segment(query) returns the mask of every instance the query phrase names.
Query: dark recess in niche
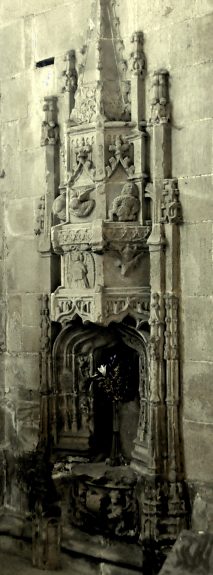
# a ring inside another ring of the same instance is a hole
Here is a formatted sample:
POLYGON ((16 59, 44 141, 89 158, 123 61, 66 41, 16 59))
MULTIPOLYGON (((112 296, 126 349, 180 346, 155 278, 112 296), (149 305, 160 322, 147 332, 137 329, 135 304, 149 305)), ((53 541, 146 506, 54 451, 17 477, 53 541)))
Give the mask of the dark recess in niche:
POLYGON ((47 66, 53 65, 54 63, 54 57, 50 57, 50 58, 45 59, 38 62, 36 62, 36 68, 41 68, 47 66))

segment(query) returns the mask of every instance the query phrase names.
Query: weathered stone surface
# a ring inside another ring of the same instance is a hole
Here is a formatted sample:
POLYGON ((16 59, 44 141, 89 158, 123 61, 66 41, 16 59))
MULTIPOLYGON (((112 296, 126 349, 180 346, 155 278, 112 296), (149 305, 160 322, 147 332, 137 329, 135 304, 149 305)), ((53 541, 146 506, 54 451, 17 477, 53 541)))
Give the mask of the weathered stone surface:
POLYGON ((194 61, 193 39, 193 20, 191 19, 177 24, 173 24, 171 31, 171 37, 170 60, 170 64, 172 69, 182 68, 181 69, 192 65, 194 61), (179 42, 175 41, 178 35, 179 42))
POLYGON ((22 350, 22 302, 21 297, 17 295, 18 296, 12 296, 8 298, 8 305, 7 334, 7 350, 10 352, 18 352, 22 350))
MULTIPOLYGON (((165 34, 165 28, 161 28, 156 30, 155 31, 156 44, 152 42, 152 34, 147 34, 146 39, 147 68, 149 73, 158 69, 163 68, 168 69, 169 65, 170 49, 170 34, 165 34)), ((144 30, 144 24, 142 24, 140 29, 144 30)))
POLYGON ((90 7, 85 5, 85 2, 81 0, 80 5, 78 1, 78 10, 73 5, 57 6, 50 11, 36 16, 35 20, 36 50, 35 57, 37 61, 65 52, 71 48, 70 41, 72 37, 72 45, 79 46, 83 44, 87 27, 87 19, 89 15, 89 11, 90 7))
POLYGON ((5 217, 6 233, 9 236, 16 237, 33 235, 33 231, 34 215, 32 200, 24 198, 18 200, 16 199, 10 200, 7 205, 6 213, 5 217))
MULTIPOLYGON (((213 198, 210 192, 212 181, 212 176, 197 176, 199 177, 183 178, 178 179, 183 215, 184 223, 192 223, 213 221, 213 198)), ((184 226, 182 226, 180 231, 184 238, 184 226)))
POLYGON ((182 0, 177 4, 175 0, 170 1, 168 5, 162 4, 161 0, 157 0, 153 2, 150 10, 147 10, 146 0, 143 0, 139 3, 135 2, 136 6, 137 21, 141 29, 149 30, 154 28, 165 27, 165 31, 173 22, 177 22, 189 19, 195 14, 194 9, 194 4, 189 5, 187 0, 182 0))
POLYGON ((22 342, 23 350, 27 352, 39 352, 40 348, 40 330, 38 327, 34 326, 23 326, 22 331, 22 342))
POLYGON ((37 111, 36 106, 32 112, 32 107, 28 109, 29 113, 28 117, 19 120, 19 134, 20 150, 28 152, 37 149, 35 148, 40 148, 40 141, 41 133, 40 135, 41 123, 41 119, 37 111))
POLYGON ((189 480, 193 481, 208 482, 212 482, 213 466, 212 453, 213 431, 213 425, 211 424, 199 423, 188 420, 183 420, 183 427, 184 441, 185 461, 186 473, 189 480))
POLYGON ((24 33, 23 31, 24 39, 24 64, 26 69, 32 67, 34 63, 35 60, 34 55, 34 19, 32 15, 30 15, 25 17, 24 22, 24 33))
POLYGON ((187 67, 183 72, 181 68, 175 71, 172 76, 171 89, 171 98, 173 102, 172 115, 175 128, 181 130, 184 126, 185 122, 193 121, 208 118, 212 118, 213 114, 211 101, 212 97, 211 90, 209 90, 209 78, 212 78, 213 74, 213 63, 210 61, 205 63, 205 67, 201 64, 196 66, 187 67))
POLYGON ((0 300, 0 350, 1 352, 5 351, 6 347, 6 309, 5 302, 2 300, 0 300))
POLYGON ((4 261, 5 260, 0 260, 0 298, 4 297, 5 284, 4 261))
POLYGON ((23 55, 23 46, 22 42, 23 26, 23 22, 20 20, 4 27, 1 27, 0 42, 0 49, 2 54, 1 71, 1 77, 8 77, 21 71, 23 71, 24 66, 23 55), (10 47, 9 50, 5 49, 6 45, 10 47))
POLYGON ((194 122, 184 126, 183 129, 179 130, 175 128, 173 130, 173 152, 172 156, 173 170, 177 177, 207 175, 212 173, 212 121, 208 120, 203 120, 198 123, 194 122), (191 146, 191 142, 193 142, 193 146, 191 146), (183 152, 187 149, 187 153, 183 152))
POLYGON ((48 269, 47 262, 44 260, 39 258, 39 254, 35 251, 35 241, 28 237, 28 241, 20 238, 12 238, 8 243, 9 254, 7 261, 7 270, 8 292, 40 292, 41 286, 41 277, 43 278, 42 283, 42 287, 48 289, 48 269), (18 259, 21 252, 22 258, 18 259))
POLYGON ((192 521, 191 523, 193 531, 208 531, 209 533, 213 533, 213 498, 212 483, 193 482, 193 484, 189 484, 192 495, 193 494, 191 498, 192 502, 192 521))
POLYGON ((206 297, 187 297, 182 299, 182 308, 184 312, 182 315, 182 335, 184 343, 183 352, 185 361, 193 360, 197 361, 199 357, 199 361, 212 361, 212 354, 213 338, 211 330, 206 328, 206 326, 210 326, 213 319, 213 300, 212 296, 206 297))
MULTIPOLYGON (((45 179, 46 175, 45 172, 44 155, 43 150, 39 149, 40 150, 27 151, 23 151, 20 156, 21 172, 21 177, 20 196, 25 197, 31 198, 31 205, 35 211, 35 205, 38 200, 43 193, 45 184, 45 179), (32 202, 32 197, 36 197, 36 201, 32 202)), ((31 220, 31 230, 33 230, 34 222, 34 217, 31 220)))
POLYGON ((195 19, 193 23, 194 47, 194 63, 201 62, 207 62, 213 60, 213 49, 212 26, 212 14, 207 14, 200 18, 195 19))
MULTIPOLYGON (((213 291, 213 270, 212 247, 212 222, 200 223, 200 222, 195 225, 188 224, 181 227, 181 276, 184 295, 192 297, 195 296, 211 296, 213 291)), ((199 308, 197 311, 197 317, 199 314, 199 308)))
POLYGON ((6 122, 13 121, 18 119, 27 118, 28 114, 29 94, 29 85, 30 77, 24 74, 16 76, 2 82, 2 113, 3 121, 6 122))
POLYGON ((162 569, 159 575, 190 575, 194 573, 198 575, 211 575, 213 567, 213 553, 212 549, 213 537, 210 533, 203 533, 201 534, 188 531, 182 531, 162 569))
POLYGON ((202 0, 202 2, 199 1, 201 0, 196 0, 195 7, 196 13, 198 16, 201 15, 210 13, 211 14, 213 10, 212 7, 212 1, 210 0, 202 0))
POLYGON ((7 355, 6 360, 6 388, 10 390, 11 389, 17 391, 17 396, 20 395, 20 402, 23 397, 23 393, 26 400, 30 400, 31 394, 31 390, 38 393, 39 385, 39 363, 37 354, 31 354, 25 352, 21 354, 11 354, 7 355))
POLYGON ((183 412, 185 419, 192 420, 199 422, 212 423, 213 388, 212 379, 213 367, 213 363, 209 362, 192 361, 183 363, 183 377, 184 399, 183 412))
POLYGON ((40 295, 38 294, 32 294, 28 293, 23 295, 23 302, 22 311, 23 325, 26 326, 35 326, 39 327, 40 323, 40 295))

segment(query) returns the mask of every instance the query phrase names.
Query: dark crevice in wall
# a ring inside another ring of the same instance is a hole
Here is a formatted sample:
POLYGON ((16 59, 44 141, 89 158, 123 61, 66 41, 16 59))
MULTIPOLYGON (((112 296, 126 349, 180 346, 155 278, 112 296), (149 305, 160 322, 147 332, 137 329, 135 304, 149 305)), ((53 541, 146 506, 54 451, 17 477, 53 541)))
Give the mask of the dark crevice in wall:
POLYGON ((36 68, 41 68, 47 66, 53 65, 54 63, 54 57, 50 57, 50 58, 45 59, 38 62, 36 62, 36 68))

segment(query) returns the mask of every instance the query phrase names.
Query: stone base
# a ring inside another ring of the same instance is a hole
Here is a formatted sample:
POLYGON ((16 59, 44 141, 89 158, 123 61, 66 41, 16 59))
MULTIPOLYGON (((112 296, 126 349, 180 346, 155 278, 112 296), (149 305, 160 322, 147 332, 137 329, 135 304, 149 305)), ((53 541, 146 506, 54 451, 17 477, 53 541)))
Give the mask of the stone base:
POLYGON ((90 535, 84 532, 79 529, 70 527, 63 530, 62 551, 80 554, 100 562, 109 564, 109 571, 105 572, 110 575, 115 573, 116 575, 132 573, 142 573, 143 559, 143 555, 141 545, 137 544, 116 541, 105 538, 99 535, 90 535))

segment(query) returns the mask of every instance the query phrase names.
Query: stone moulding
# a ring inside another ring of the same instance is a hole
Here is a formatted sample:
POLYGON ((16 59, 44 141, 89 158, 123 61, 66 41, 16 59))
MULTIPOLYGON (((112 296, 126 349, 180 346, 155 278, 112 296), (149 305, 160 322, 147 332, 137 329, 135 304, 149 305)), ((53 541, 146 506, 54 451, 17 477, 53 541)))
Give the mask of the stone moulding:
POLYGON ((125 316, 130 314, 138 320, 148 321, 149 315, 149 310, 150 294, 148 288, 139 288, 136 290, 123 290, 120 294, 118 290, 103 289, 98 292, 89 289, 87 296, 83 290, 75 294, 74 290, 71 291, 64 288, 60 288, 52 295, 51 308, 51 317, 52 321, 57 321, 63 325, 70 322, 77 317, 81 318, 83 322, 88 321, 105 326, 114 321, 121 322, 125 316))

